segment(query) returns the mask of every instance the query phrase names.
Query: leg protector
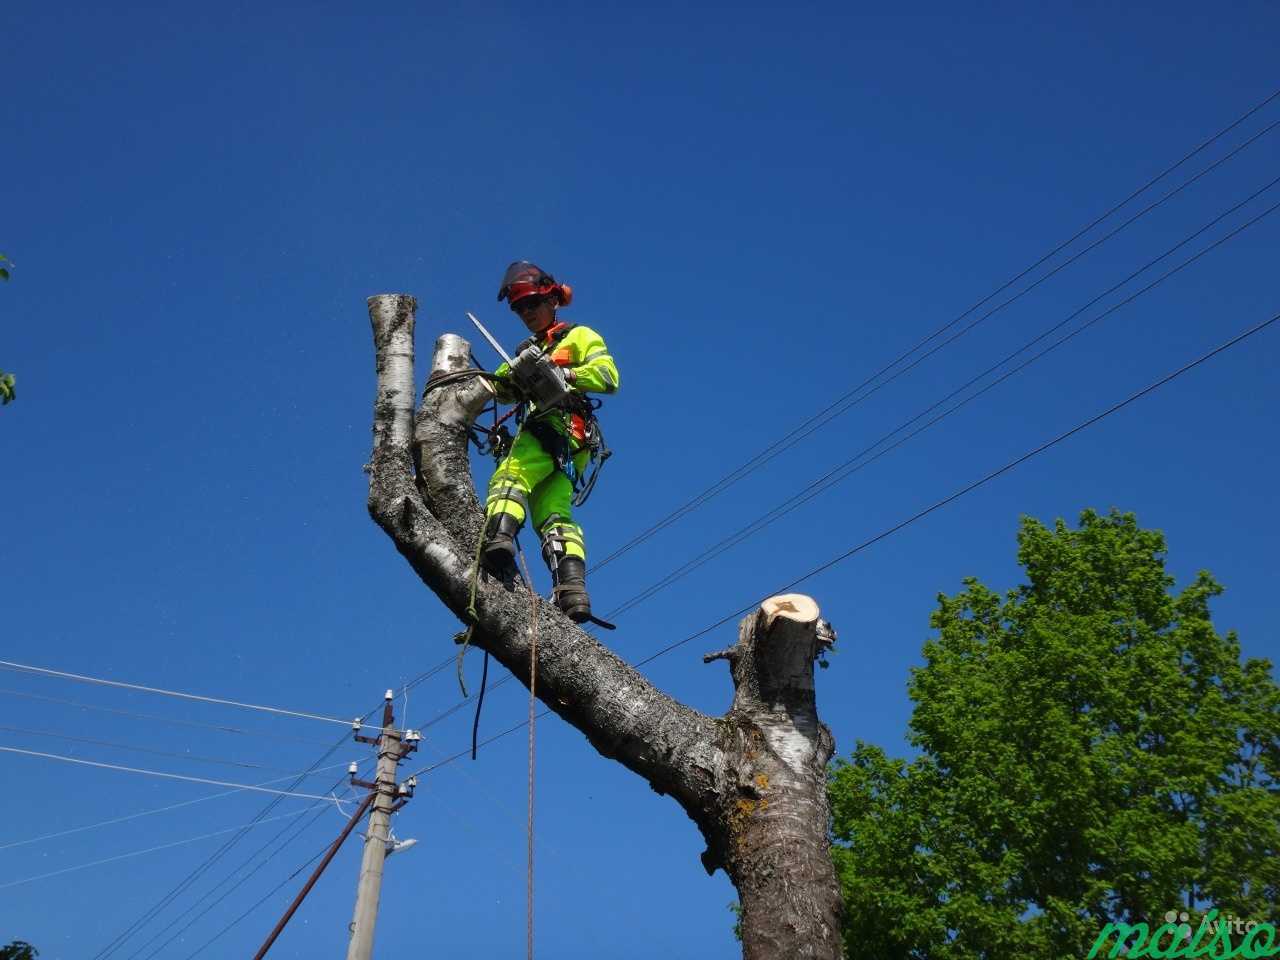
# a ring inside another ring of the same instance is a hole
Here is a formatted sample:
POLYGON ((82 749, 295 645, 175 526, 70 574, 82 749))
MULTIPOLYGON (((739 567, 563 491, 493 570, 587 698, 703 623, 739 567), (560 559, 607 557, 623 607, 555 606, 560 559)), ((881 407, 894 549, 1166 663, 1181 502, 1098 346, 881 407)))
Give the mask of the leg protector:
POLYGON ((573 622, 582 623, 591 618, 591 608, 585 582, 586 565, 583 557, 575 554, 581 552, 581 536, 575 525, 562 526, 560 516, 552 515, 542 529, 542 550, 544 559, 552 574, 554 602, 573 622), (576 548, 573 554, 568 552, 571 543, 576 548))
POLYGON ((553 573, 553 596, 558 607, 572 620, 577 623, 583 623, 591 619, 591 605, 585 582, 586 567, 584 559, 571 556, 561 556, 553 573))
POLYGON ((514 566, 515 548, 514 539, 521 527, 521 521, 511 514, 503 512, 495 514, 489 517, 485 527, 481 552, 481 563, 491 573, 500 574, 514 566))

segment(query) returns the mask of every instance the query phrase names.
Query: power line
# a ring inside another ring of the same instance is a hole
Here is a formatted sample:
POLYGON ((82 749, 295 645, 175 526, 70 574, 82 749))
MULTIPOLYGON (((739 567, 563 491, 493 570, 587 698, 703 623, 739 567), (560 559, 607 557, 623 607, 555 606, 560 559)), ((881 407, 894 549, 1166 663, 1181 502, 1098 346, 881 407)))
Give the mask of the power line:
MULTIPOLYGON (((425 729, 443 720, 459 710, 474 698, 474 694, 461 700, 438 714, 415 729, 425 729)), ((510 679, 512 675, 508 674, 507 676, 492 684, 489 689, 495 689, 510 679)))
MULTIPOLYGON (((1251 327, 1083 422, 1045 442, 966 486, 818 566, 770 593, 774 595, 785 593, 812 578, 949 504, 1076 434, 1106 418, 1234 346, 1255 335, 1280 320, 1280 312, 1251 327)), ((633 667, 641 667, 739 617, 758 607, 761 600, 757 600, 724 616, 691 634, 636 662, 633 667)), ((468 755, 469 748, 414 772, 413 776, 422 776, 468 755)), ((527 719, 481 742, 480 746, 487 745, 526 726, 527 719)), ((547 708, 537 715, 539 719, 552 712, 547 708)))
MULTIPOLYGON (((458 769, 461 774, 469 780, 492 801, 501 807, 505 813, 509 814, 513 823, 523 826, 519 819, 522 813, 509 805, 507 801, 488 788, 482 780, 471 773, 464 766, 458 769)), ((421 740, 437 755, 441 757, 449 756, 440 746, 424 735, 421 740)), ((564 856, 559 849, 544 838, 540 840, 540 845, 559 857, 564 856)), ((517 869, 524 869, 509 858, 506 858, 508 864, 517 869)), ((459 811, 450 811, 456 814, 459 811)))
MULTIPOLYGON (((1085 247, 1017 293, 967 325, 960 331, 934 347, 871 388, 867 393, 854 397, 857 393, 978 308, 983 305, 1109 217, 1172 171, 1271 102, 1280 95, 1280 89, 1199 146, 1084 228, 982 300, 920 342, 807 420, 733 472, 724 477, 656 524, 616 549, 592 567, 598 573, 603 567, 709 500, 749 473, 762 466, 783 451, 891 383, 937 352, 974 329, 978 325, 1033 290, 1041 284, 1126 228, 1140 218, 1160 206, 1279 126, 1280 121, 1275 121, 1256 133, 1161 197, 1127 219, 1117 227, 1085 247)), ((608 619, 619 615, 712 558, 740 541, 739 537, 753 533, 750 526, 721 541, 644 591, 628 600, 605 615, 608 619)), ((1079 311, 1019 349, 1014 355, 1041 339, 1120 286, 1194 238, 1224 217, 1240 207, 1243 203, 1231 209, 1142 268, 1083 307, 1079 311)), ((455 660, 450 656, 421 674, 404 687, 406 692, 442 670, 455 660)), ((468 696, 420 726, 424 729, 447 718, 471 700, 468 696)), ((492 688, 496 689, 511 678, 509 674, 495 683, 492 688)), ((891 432, 890 436, 914 421, 910 421, 905 425, 891 432)), ((814 483, 819 483, 827 478, 823 477, 814 483)), ((864 453, 878 445, 879 441, 864 453)), ((940 401, 945 402, 952 394, 940 401)))
POLYGON ((81 765, 183 781, 230 787, 242 790, 265 793, 294 798, 320 800, 331 800, 328 797, 258 786, 137 768, 11 747, 0 746, 0 752, 5 752, 56 760, 81 765))
MULTIPOLYGON (((41 842, 120 823, 160 813, 167 812, 210 800, 228 797, 242 792, 239 788, 230 790, 106 820, 99 822, 27 839, 0 844, 0 850, 41 842)), ((346 767, 346 762, 273 779, 259 785, 265 786, 282 781, 309 776, 340 767, 346 767)))
MULTIPOLYGON (((421 777, 455 761, 470 755, 471 747, 465 749, 414 772, 411 776, 421 777)), ((526 727, 530 721, 526 719, 510 727, 479 742, 476 747, 485 746, 526 727)), ((536 719, 541 719, 551 712, 550 708, 546 708, 536 715, 536 719)))
MULTIPOLYGON (((793 509, 803 503, 807 502, 824 489, 828 489, 832 485, 839 481, 849 474, 845 474, 827 483, 828 477, 830 477, 837 472, 845 469, 845 468, 850 466, 850 464, 871 451, 879 445, 887 440, 892 438, 893 434, 899 433, 899 431, 907 428, 917 420, 921 419, 930 412, 953 397, 958 393, 967 388, 978 380, 984 376, 986 376, 1011 360, 1022 352, 1031 347, 1045 337, 1059 329, 1071 320, 1078 316, 1090 307, 1094 306, 1099 301, 1113 293, 1135 278, 1137 276, 1143 273, 1157 264, 1166 257, 1179 250, 1179 248, 1192 241, 1198 237, 1223 219, 1242 207, 1246 204, 1272 187, 1274 187, 1277 180, 1271 180, 1271 182, 1266 184, 1266 186, 1259 189, 1250 196, 1241 201, 1237 204, 1211 220, 1201 228, 1196 231, 1175 244, 1159 256, 1152 260, 1147 262, 1147 264, 1130 274, 1124 279, 1108 288, 1083 306, 1055 325, 1051 326, 1051 328, 1031 339, 1026 343, 994 366, 990 367, 974 378, 963 385, 963 387, 958 388, 939 401, 920 413, 904 424, 895 429, 890 431, 887 435, 880 439, 855 457, 830 471, 825 475, 816 480, 799 493, 795 494, 791 499, 784 502, 781 507, 774 508, 769 515, 764 515, 769 518, 759 518, 747 526, 732 534, 725 539, 717 541, 719 543, 714 544, 702 553, 688 561, 680 567, 677 568, 662 579, 640 591, 640 593, 633 596, 607 613, 603 616, 610 619, 619 616, 623 613, 625 613, 636 606, 637 604, 642 603, 661 590, 672 584, 697 568, 708 562, 715 557, 739 543, 755 532, 764 528, 782 516, 784 516, 793 509), (818 485, 818 490, 811 494, 808 492, 818 485), (787 506, 787 504, 791 504, 791 506, 787 506)), ((917 357, 907 365, 898 370, 886 379, 877 384, 866 393, 860 395, 862 396, 857 397, 846 403, 845 401, 855 393, 858 393, 861 388, 875 380, 884 373, 883 372, 891 369, 908 356, 925 343, 928 343, 928 339, 932 339, 954 324, 972 311, 974 307, 970 307, 970 310, 959 316, 944 328, 943 328, 918 344, 909 351, 894 361, 889 366, 884 367, 875 374, 861 384, 849 393, 846 393, 845 396, 829 406, 824 411, 820 411, 818 415, 807 421, 798 428, 792 430, 790 434, 787 434, 783 440, 790 440, 790 442, 785 443, 781 442, 771 445, 768 450, 761 454, 758 454, 750 461, 751 465, 750 470, 741 473, 736 479, 741 479, 742 476, 746 476, 750 471, 761 466, 770 461, 785 449, 802 439, 811 434, 822 426, 836 417, 848 411, 857 404, 873 396, 873 394, 878 392, 878 390, 888 385, 901 376, 912 370, 917 366, 942 349, 948 346, 956 340, 973 330, 979 324, 986 320, 998 311, 1014 302, 1036 288, 1046 280, 1049 279, 1063 269, 1067 268, 1086 253, 1093 250, 1110 239, 1130 225, 1143 216, 1146 216, 1150 212, 1176 196, 1186 188, 1190 186, 1209 173, 1216 169, 1230 159, 1250 146, 1268 133, 1270 133, 1280 126, 1280 120, 1275 120, 1275 122, 1270 123, 1252 136, 1235 147, 1229 152, 1223 156, 1209 164, 1187 179, 1186 179, 1176 187, 1158 199, 1137 212, 1114 229, 1112 229, 1110 233, 1103 234, 1103 236, 1097 239, 1086 247, 1076 253, 1067 260, 1058 265, 1047 273, 1041 276, 1031 284, 1024 288, 1013 296, 1002 302, 988 311, 977 319, 973 321, 958 332, 952 335, 938 344, 928 351, 917 357)), ((641 534, 639 539, 632 540, 625 544, 624 544, 607 557, 605 557, 603 561, 595 565, 594 569, 598 574, 601 568, 605 566, 608 562, 621 556, 633 547, 640 544, 644 540, 649 538, 649 536, 679 519, 685 513, 681 513, 681 516, 671 515, 658 526, 652 527, 651 526, 649 531, 645 531, 645 534, 641 534)), ((1231 238, 1235 237, 1241 230, 1235 230, 1220 241, 1200 252, 1189 260, 1163 276, 1154 283, 1143 289, 1143 291, 1139 291, 1139 293, 1146 293, 1150 289, 1156 285, 1161 283, 1170 276, 1176 273, 1198 259, 1206 253, 1231 238)), ((458 703, 453 705, 428 721, 421 724, 422 728, 430 727, 448 717, 462 708, 472 698, 465 698, 458 703)), ((1100 316, 1096 317, 1074 333, 1056 343, 1051 349, 1055 348, 1070 339, 1074 337, 1084 329, 1106 316, 1121 306, 1133 301, 1135 297, 1130 297, 1129 299, 1110 309, 1100 316)), ((411 686, 414 686, 426 678, 434 675, 449 664, 453 662, 453 657, 448 658, 443 660, 434 667, 423 673, 413 681, 411 685, 406 685, 406 690, 410 689, 411 686)), ((1007 375, 980 391, 972 397, 966 399, 965 403, 967 403, 978 397, 988 389, 990 389, 1003 380, 1007 379, 1007 375)), ((872 462, 882 456, 892 449, 899 447, 900 443, 898 444, 893 444, 893 446, 878 454, 874 457, 868 463, 872 462)), ((509 675, 494 683, 492 689, 496 689, 506 683, 511 677, 509 675)), ((1193 151, 1193 154, 1190 154, 1177 164, 1166 170, 1166 174, 1193 155, 1197 151, 1193 151)), ((1280 91, 1276 91, 1275 95, 1268 97, 1268 100, 1263 102, 1259 109, 1276 96, 1280 96, 1280 91)), ((1043 351, 1033 358, 1033 362, 1051 351, 1043 351)), ((1085 233, 1089 229, 1101 222, 1102 219, 1106 219, 1104 215, 1100 220, 1096 220, 1089 228, 1085 229, 1085 233)), ((960 409, 959 408, 965 404, 961 403, 947 413, 947 415, 960 409)), ((722 490, 727 489, 729 484, 722 486, 718 486, 717 492, 722 492, 722 490)), ((928 426, 931 426, 945 417, 938 417, 938 419, 929 422, 928 426)), ((1257 223, 1257 220, 1253 220, 1244 226, 1249 228, 1253 223, 1257 223)), ((987 297, 986 300, 982 301, 983 303, 991 300, 991 298, 997 296, 994 292, 991 297, 987 297)), ((910 436, 915 436, 916 434, 923 433, 923 430, 917 430, 910 436)), ((1137 192, 1128 198, 1132 201, 1134 196, 1137 196, 1137 192)), ((1121 204, 1110 211, 1113 212, 1119 208, 1119 206, 1125 206, 1121 204)), ((1036 266, 1038 266, 1040 262, 1047 259, 1046 255, 1042 260, 1037 262, 1036 266)), ((1015 278, 1009 283, 1013 283, 1020 278, 1015 278)), ((1020 370, 1024 368, 1023 367, 1028 365, 1024 365, 1017 368, 1020 370)), ((1081 235, 1077 234, 1073 239, 1081 235)), ((730 483, 736 483, 735 479, 730 483)), ((976 307, 982 305, 980 302, 976 307)), ((1249 114, 1245 114, 1246 119, 1249 114)), ((865 462, 863 466, 868 466, 865 462)), ((1164 177, 1165 173, 1160 176, 1164 177)), ((1154 179, 1151 183, 1155 183, 1154 179)), ((1066 246, 1066 244, 1062 244, 1062 246, 1066 246)), ((1060 246, 1058 250, 1062 250, 1060 246)), ((1024 275, 1028 271, 1024 271, 1024 275)), ((701 500, 701 502, 705 502, 705 500, 701 500)), ((1148 182, 1148 187, 1151 186, 1148 182)), ((1222 131, 1224 134, 1226 131, 1222 131)), ((1127 200, 1123 202, 1129 202, 1127 200)), ((1269 209, 1267 212, 1271 212, 1269 209)), ((1029 270, 1034 268, 1028 268, 1029 270)), ((1143 191, 1138 191, 1139 193, 1143 191)), ((1001 291, 996 291, 997 293, 1001 291)))
POLYGON ((1164 273, 1153 281, 1085 322, 1044 349, 890 446, 859 464, 859 460, 893 437, 1059 329, 1144 272, 1252 201, 1280 182, 1277 177, 1173 246, 983 371, 805 487, 778 506, 707 549, 604 615, 607 620, 621 615, 811 499, 934 425, 1110 315, 1161 284, 1274 212, 1280 204, 1273 205, 1164 273))
MULTIPOLYGON (((232 837, 217 850, 196 867, 96 954, 93 960, 101 960, 121 947, 134 935, 154 919, 171 903, 194 884, 238 843, 246 835, 246 831, 232 837)), ((313 770, 319 768, 335 751, 348 742, 346 734, 331 745, 311 766, 313 770)), ((282 797, 274 797, 259 811, 258 818, 265 817, 281 801, 282 797)), ((359 719, 366 720, 382 706, 378 704, 359 719)), ((293 786, 297 786, 303 779, 301 775, 295 779, 293 786)))
POLYGON ((404 711, 407 719, 407 693, 455 662, 455 657, 451 655, 434 666, 424 671, 412 680, 403 685, 401 689, 405 697, 405 706, 404 711))
MULTIPOLYGON (((998 311, 1009 305, 1152 210, 1161 205, 1280 125, 1280 121, 1273 122, 1096 241, 1092 243, 968 326, 961 332, 929 351, 861 397, 854 395, 1032 272, 1121 209, 1185 163, 1280 97, 1280 90, 1276 90, 1236 119, 1205 140, 1098 217, 989 294, 779 439, 656 523, 620 546, 592 567, 596 572, 712 498, 789 447, 864 400, 998 311)), ((405 688, 410 689, 451 664, 455 658, 449 657, 419 676, 405 688)), ((423 724, 425 728, 446 718, 474 698, 467 698, 423 724)), ((493 684, 494 689, 510 679, 509 675, 493 684)))
MULTIPOLYGON (((134 920, 95 955, 93 960, 101 960, 120 948, 136 933, 140 931, 223 857, 246 835, 245 831, 231 837, 217 850, 194 868, 155 903, 134 920)), ((315 770, 348 741, 345 735, 334 742, 308 769, 315 770)), ((281 802, 282 798, 277 796, 270 799, 258 813, 258 819, 265 817, 281 802)), ((291 785, 296 787, 304 778, 300 774, 291 785)), ((367 719, 374 711, 370 710, 362 719, 367 719)))
POLYGON ((413 689, 421 683, 433 676, 437 674, 453 662, 453 658, 450 657, 433 667, 419 674, 415 679, 404 685, 405 691, 413 689))
MULTIPOLYGON (((233 883, 219 896, 161 943, 149 954, 148 958, 156 956, 250 879, 319 820, 326 811, 323 807, 317 809, 315 816, 309 821, 298 824, 289 824, 261 846, 205 893, 202 900, 206 899, 235 876, 238 871, 246 867, 263 852, 278 842, 292 828, 296 826, 293 835, 284 840, 255 866, 233 883)), ((168 928, 164 928, 134 952, 130 960, 139 956, 164 935, 168 928)), ((185 915, 191 915, 201 901, 197 901, 185 911, 185 915)), ((343 777, 334 786, 335 790, 347 778, 343 777)))
MULTIPOLYGON (((918 350, 927 343, 939 336, 973 312, 1007 289, 1094 228, 1183 164, 1272 102, 1280 95, 1280 90, 1277 90, 1235 120, 1190 151, 1177 161, 1168 167, 1090 223, 1067 240, 1063 242, 1041 258, 954 319, 914 346, 895 360, 883 367, 869 378, 802 423, 781 439, 765 449, 737 469, 724 477, 666 517, 617 549, 593 567, 598 571, 609 562, 618 557, 679 518, 718 493, 753 469, 765 462, 782 449, 784 444, 793 438, 797 440, 806 435, 803 431, 812 424, 815 430, 829 419, 821 419, 827 414, 834 410, 856 393, 918 350)), ((1075 255, 1070 259, 1013 297, 994 309, 998 310, 1010 303, 1070 263, 1111 237, 1143 215, 1171 198, 1197 180, 1256 141, 1262 136, 1272 131, 1278 125, 1275 121, 1236 147, 1223 157, 1203 169, 1160 199, 1149 205, 1141 211, 1128 219, 1125 223, 1075 255)), ((422 724, 423 729, 444 719, 459 709, 474 697, 467 697, 432 719, 422 724)), ((426 677, 432 675, 452 662, 452 656, 425 673, 419 679, 414 681, 415 684, 426 677)), ((735 616, 745 612, 751 608, 749 607, 718 622, 708 629, 712 629, 735 616)), ((494 689, 511 679, 509 674, 493 685, 494 689)), ((1176 246, 1152 263, 1157 261, 1178 248, 1176 246)), ((690 637, 676 644, 677 646, 694 638, 690 637)), ((650 658, 639 662, 637 666, 649 662, 650 658)), ((1187 239, 1190 240, 1203 231, 1203 229, 1187 239)), ((1049 335, 1052 329, 1041 336, 1049 335)), ((626 601, 628 605, 635 605, 630 601, 626 601)), ((1030 345, 1022 347, 1018 352, 1030 345)), ((492 741, 486 739, 485 744, 492 741)), ((967 329, 972 329, 973 323, 967 329)), ((947 398, 939 402, 946 402, 947 398)), ((625 605, 623 609, 630 609, 625 605)), ((1211 222, 1210 226, 1217 220, 1211 222)))
MULTIPOLYGON (((860 464, 859 460, 908 427, 1059 329, 1078 316, 1279 183, 1280 177, 1272 180, 1107 289, 991 366, 825 474, 779 505, 710 547, 604 615, 608 620, 623 614, 827 489, 910 440, 1116 311, 1154 288, 1271 214, 1279 205, 1273 205, 1199 251, 1149 284, 1115 304, 919 428, 860 464)), ((474 697, 466 697, 420 725, 422 730, 442 721, 464 707, 474 697)), ((513 678, 509 673, 490 686, 494 691, 513 678)), ((1271 130, 1280 125, 1278 120, 1266 129, 1271 130)))
MULTIPOLYGON (((593 569, 597 571, 722 492, 784 450, 844 411, 839 408, 860 391, 1043 264, 1107 219, 1176 169, 1279 97, 1277 90, 1231 123, 1217 132, 1045 255, 959 315, 942 326, 769 446, 596 563, 593 569)), ((1118 229, 1058 267, 1013 298, 1017 298, 1114 234, 1118 229)), ((1227 159, 1262 135, 1258 134, 1223 159, 1227 159)), ((1010 300, 990 312, 995 312, 1012 301, 1010 300)), ((1133 217, 1119 229, 1133 222, 1133 217)), ((1191 180, 1198 179, 1207 169, 1191 180)))
MULTIPOLYGON (((192 960, 266 903, 268 899, 299 875, 324 854, 328 848, 327 845, 301 864, 290 874, 261 896, 243 912, 231 921, 194 951, 186 956, 183 960, 192 960)), ((459 770, 475 783, 494 800, 500 803, 509 813, 513 812, 502 800, 483 787, 481 782, 463 767, 459 770)), ((508 866, 515 870, 523 868, 499 849, 498 854, 508 866)), ((439 756, 448 756, 438 746, 424 737, 423 742, 429 745, 439 756)), ((557 856, 563 856, 559 849, 543 840, 541 845, 557 856)), ((322 809, 313 820, 303 827, 302 831, 313 825, 324 812, 322 809)), ((466 813, 452 808, 451 813, 457 817, 466 813)), ((486 745, 498 737, 491 737, 480 745, 486 745)), ((469 749, 451 759, 456 759, 468 753, 469 749)), ((545 716, 548 711, 543 711, 538 717, 545 716)), ((472 829, 481 829, 473 824, 472 829)), ((520 728, 514 727, 509 733, 520 728)))
POLYGON ((51 736, 63 740, 132 751, 173 758, 232 766, 242 768, 282 772, 283 768, 243 761, 237 761, 185 753, 180 753, 97 739, 75 736, 43 730, 0 725, 0 730, 4 731, 42 736, 51 736))
MULTIPOLYGON (((184 845, 242 830, 246 830, 266 822, 295 817, 312 811, 317 807, 314 806, 272 817, 192 837, 89 862, 26 878, 0 884, 0 890, 81 870, 184 845)), ((327 802, 317 806, 328 806, 327 802)))
POLYGON ((309 866, 325 854, 331 844, 327 845, 298 867, 292 873, 261 897, 246 910, 228 924, 213 937, 186 957, 185 960, 190 960, 201 953, 264 904, 268 898, 272 896, 309 866))
POLYGON ((24 698, 117 715, 133 719, 245 735, 260 739, 269 736, 274 739, 315 746, 327 746, 327 742, 314 739, 240 728, 222 724, 216 724, 133 712, 115 708, 91 704, 6 688, 0 688, 0 693, 24 698))
MULTIPOLYGON (((806 581, 969 493, 1041 453, 1124 408, 1132 403, 1280 320, 1280 313, 1248 329, 1110 407, 1051 439, 902 521, 818 566, 774 591, 771 595, 786 593, 806 581)), ((642 665, 706 633, 736 616, 741 616, 758 605, 759 601, 731 614, 711 625, 659 651, 636 665, 642 665)))
MULTIPOLYGON (((145 911, 95 956, 100 957, 107 956, 124 945, 133 935, 142 929, 164 909, 193 884, 219 860, 228 853, 235 844, 247 834, 247 829, 232 837, 165 894, 162 898, 145 911)), ((280 799, 276 797, 260 811, 254 822, 262 821, 280 799)))
POLYGON ((174 697, 188 700, 232 706, 275 714, 322 721, 350 726, 352 721, 296 711, 221 698, 212 697, 118 681, 0 660, 0 668, 21 672, 38 674, 174 697))

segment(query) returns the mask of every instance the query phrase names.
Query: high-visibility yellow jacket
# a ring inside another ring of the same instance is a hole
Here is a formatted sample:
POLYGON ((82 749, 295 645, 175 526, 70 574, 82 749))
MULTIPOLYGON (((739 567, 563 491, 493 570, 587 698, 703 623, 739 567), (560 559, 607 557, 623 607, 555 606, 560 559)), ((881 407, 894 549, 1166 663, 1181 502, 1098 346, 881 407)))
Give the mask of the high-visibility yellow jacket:
MULTIPOLYGON (((539 337, 526 340, 517 347, 517 354, 534 342, 538 343, 556 365, 564 368, 571 388, 578 393, 598 393, 611 394, 619 390, 620 380, 618 369, 602 337, 587 326, 556 323, 539 337)), ((534 407, 530 413, 531 417, 548 422, 578 440, 584 439, 585 425, 581 412, 558 409, 540 412, 534 407)), ((500 381, 494 385, 498 399, 506 404, 521 399, 507 384, 500 381)), ((495 372, 498 377, 506 377, 510 371, 505 361, 495 372)))

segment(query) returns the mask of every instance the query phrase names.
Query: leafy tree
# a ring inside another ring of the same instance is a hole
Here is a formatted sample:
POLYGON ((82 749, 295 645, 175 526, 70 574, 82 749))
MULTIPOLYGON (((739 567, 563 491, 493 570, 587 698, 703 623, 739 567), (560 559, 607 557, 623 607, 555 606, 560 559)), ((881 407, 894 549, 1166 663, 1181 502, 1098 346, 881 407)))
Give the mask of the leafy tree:
POLYGON ((1272 921, 1280 898, 1280 695, 1268 661, 1242 659, 1235 634, 1220 635, 1211 624, 1209 601, 1223 590, 1206 571, 1177 594, 1164 566, 1165 540, 1158 531, 1139 529, 1133 514, 1084 512, 1077 530, 1059 520, 1052 529, 1024 517, 1017 555, 1029 581, 1002 597, 972 578, 956 596, 941 595, 930 625, 939 633, 924 645, 925 665, 912 671, 910 741, 921 753, 909 762, 864 743, 829 771, 835 858, 846 903, 845 945, 847 957, 970 958, 1085 957, 1103 926, 1111 921, 1159 923, 1174 908, 1197 914, 1214 905, 1225 915, 1272 921))
POLYGON ((40 953, 26 941, 14 941, 7 945, 0 947, 0 960, 35 960, 40 953))

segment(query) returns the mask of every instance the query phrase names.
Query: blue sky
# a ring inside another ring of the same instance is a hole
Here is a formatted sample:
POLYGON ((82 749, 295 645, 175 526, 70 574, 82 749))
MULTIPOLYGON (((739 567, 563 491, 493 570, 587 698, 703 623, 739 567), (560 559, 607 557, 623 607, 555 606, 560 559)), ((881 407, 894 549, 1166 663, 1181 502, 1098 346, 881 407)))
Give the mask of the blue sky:
MULTIPOLYGON (((384 4, 373 14, 338 5, 9 6, 0 43, 4 153, 0 248, 16 265, 0 296, 0 368, 17 372, 19 400, 0 411, 4 498, 1 659, 338 717, 354 716, 449 654, 455 626, 364 513, 373 374, 365 297, 403 291, 419 297, 419 380, 433 339, 475 311, 512 344, 521 331, 492 298, 507 261, 531 257, 577 289, 567 318, 599 329, 619 362, 624 387, 602 412, 614 456, 582 518, 594 557, 606 555, 994 289, 1280 86, 1274 66, 1275 7, 1247 2, 1214 11, 1201 4, 920 6, 911 16, 849 6, 384 4)), ((1001 589, 1018 582, 1013 543, 1020 514, 1050 519, 1117 505, 1169 536, 1171 569, 1181 583, 1205 567, 1227 585, 1214 614, 1252 656, 1278 656, 1274 430, 1280 331, 1273 328, 1094 428, 805 584, 840 633, 839 652, 819 679, 820 711, 845 753, 859 737, 904 752, 907 671, 918 659, 936 596, 972 574, 1001 589)), ((1279 216, 1265 219, 948 419, 629 612, 607 642, 637 661, 893 524, 1277 311, 1279 216)), ((538 952, 559 957, 734 957, 727 879, 703 875, 697 831, 677 809, 552 718, 538 725, 538 952)), ((894 383, 590 579, 598 609, 607 611, 766 510, 1243 199, 1279 174, 1280 132, 1273 132, 894 383)), ((396 826, 420 844, 389 864, 376 950, 387 957, 422 948, 456 957, 510 955, 524 949, 524 733, 430 774, 396 826)), ((0 671, 1 745, 251 784, 311 766, 342 733, 339 726, 0 671), (235 726, 258 736, 177 725, 172 720, 235 726), (192 756, 151 755, 74 737, 192 756)), ((0 753, 0 884, 223 830, 251 821, 270 798, 244 793, 23 846, 3 845, 205 796, 219 789, 0 753)), ((218 848, 225 835, 2 889, 0 939, 26 938, 48 959, 92 957, 218 848)), ((229 870, 288 824, 311 825, 159 955, 184 958, 260 901, 202 957, 251 954, 302 879, 278 885, 339 831, 332 812, 258 827, 113 956, 150 955, 229 870)), ((304 957, 342 949, 356 881, 358 844, 343 850, 271 955, 304 957)), ((729 625, 646 666, 658 685, 702 710, 722 712, 732 693, 725 668, 699 659, 732 639, 729 625)), ((1122 211, 1135 212, 1280 117, 1279 99, 1122 211)), ((1273 189, 1081 318, 1085 319, 1280 199, 1273 189)), ((451 668, 409 693, 409 722, 421 726, 460 699, 451 668)), ((427 729, 422 765, 466 746, 472 713, 467 707, 427 729)), ((510 683, 488 698, 481 730, 495 734, 526 716, 524 691, 510 683)), ((324 794, 341 770, 298 788, 324 794)), ((296 813, 310 802, 287 798, 270 815, 296 813)), ((325 764, 366 756, 346 743, 325 764)))

